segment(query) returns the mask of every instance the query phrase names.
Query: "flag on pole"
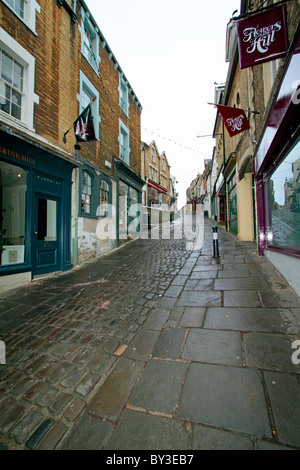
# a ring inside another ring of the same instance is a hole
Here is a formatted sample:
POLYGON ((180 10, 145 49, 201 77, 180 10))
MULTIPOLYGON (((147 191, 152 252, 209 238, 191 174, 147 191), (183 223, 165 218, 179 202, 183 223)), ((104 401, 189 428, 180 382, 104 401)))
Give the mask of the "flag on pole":
POLYGON ((218 110, 223 120, 230 137, 236 136, 236 135, 249 129, 250 127, 248 120, 245 114, 244 110, 232 107, 221 105, 217 105, 218 110))
POLYGON ((91 106, 91 102, 83 111, 73 124, 76 140, 78 142, 86 142, 96 140, 93 122, 91 106))

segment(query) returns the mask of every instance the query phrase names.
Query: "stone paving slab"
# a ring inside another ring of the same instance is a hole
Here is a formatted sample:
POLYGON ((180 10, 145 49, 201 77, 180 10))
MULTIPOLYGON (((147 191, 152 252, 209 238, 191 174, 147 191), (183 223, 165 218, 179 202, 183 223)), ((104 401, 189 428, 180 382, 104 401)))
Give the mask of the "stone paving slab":
POLYGON ((233 308, 224 307, 216 308, 212 307, 207 309, 204 325, 205 328, 212 328, 224 330, 251 331, 261 331, 279 333, 285 333, 287 327, 284 319, 290 317, 290 326, 289 331, 299 335, 299 323, 295 321, 289 310, 266 308, 239 307, 233 308))
POLYGON ((148 411, 157 412, 165 414, 170 414, 174 413, 179 400, 182 385, 185 375, 187 365, 183 362, 178 362, 154 359, 148 362, 142 374, 140 379, 129 397, 129 405, 134 407, 141 408, 148 411))
POLYGON ((92 399, 87 408, 89 412, 98 416, 98 417, 105 418, 116 421, 123 407, 126 403, 127 398, 144 365, 142 362, 136 362, 126 358, 120 358, 120 359, 110 375, 92 399))
POLYGON ((190 420, 209 425, 223 428, 238 432, 244 432, 258 436, 272 438, 272 431, 269 419, 267 405, 262 384, 256 371, 243 368, 192 363, 189 367, 177 413, 177 417, 190 420))
POLYGON ((224 299, 223 303, 224 307, 261 307, 262 305, 259 294, 256 290, 251 290, 249 291, 245 289, 243 290, 228 290, 224 291, 224 299))
POLYGON ((101 450, 108 438, 112 427, 112 424, 107 421, 104 421, 96 418, 89 415, 84 415, 83 417, 78 419, 70 435, 66 439, 62 448, 62 450, 101 450))
POLYGON ((159 338, 156 342, 152 353, 154 357, 177 359, 179 359, 181 355, 182 348, 185 340, 186 332, 186 328, 170 328, 164 330, 159 338))
POLYGON ((184 291, 178 301, 177 305, 180 306, 221 306, 222 302, 222 291, 184 291))
POLYGON ((182 422, 133 410, 126 409, 116 427, 114 432, 105 447, 105 450, 167 450, 174 451, 179 450, 181 451, 190 449, 190 435, 182 422))
POLYGON ((206 313, 206 308, 202 307, 185 307, 184 309, 181 317, 179 323, 180 326, 189 328, 192 327, 197 327, 199 328, 203 326, 204 320, 206 313))
POLYGON ((238 366, 242 366, 243 360, 241 336, 239 332, 199 329, 193 329, 189 331, 182 353, 182 358, 186 360, 208 363, 223 364, 238 366))
POLYGON ((291 375, 273 372, 265 372, 264 374, 270 398, 270 402, 273 412, 276 428, 280 442, 291 445, 296 447, 300 447, 300 435, 299 431, 300 413, 300 409, 299 405, 300 401, 300 391, 299 382, 296 377, 291 375))
POLYGON ((255 332, 244 334, 245 355, 245 359, 247 366, 259 369, 296 373, 300 373, 299 366, 293 363, 291 359, 291 353, 294 351, 290 348, 294 339, 287 335, 255 332))
POLYGON ((199 425, 194 425, 193 430, 193 437, 192 448, 196 450, 254 450, 254 444, 252 440, 247 436, 233 433, 217 429, 215 429, 199 425))
POLYGON ((143 327, 136 335, 128 347, 124 354, 124 357, 130 358, 135 360, 146 361, 153 350, 153 347, 156 342, 158 338, 160 333, 157 331, 149 330, 143 327))

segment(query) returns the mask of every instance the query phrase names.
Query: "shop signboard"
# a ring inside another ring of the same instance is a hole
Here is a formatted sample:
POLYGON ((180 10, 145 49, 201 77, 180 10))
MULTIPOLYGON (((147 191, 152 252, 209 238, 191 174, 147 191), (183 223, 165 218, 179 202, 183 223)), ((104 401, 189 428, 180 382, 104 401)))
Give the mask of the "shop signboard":
POLYGON ((286 19, 286 6, 284 4, 273 8, 271 8, 259 13, 251 15, 238 21, 237 22, 237 30, 239 51, 240 63, 240 68, 242 69, 257 65, 261 63, 277 59, 286 55, 288 50, 287 22, 286 19))

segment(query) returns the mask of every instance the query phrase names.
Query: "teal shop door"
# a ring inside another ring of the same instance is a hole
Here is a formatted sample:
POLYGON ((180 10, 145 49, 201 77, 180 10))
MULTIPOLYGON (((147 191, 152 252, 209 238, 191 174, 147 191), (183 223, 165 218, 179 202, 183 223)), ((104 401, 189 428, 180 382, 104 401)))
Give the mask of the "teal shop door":
POLYGON ((35 200, 34 219, 34 229, 32 249, 32 255, 33 275, 42 274, 57 271, 61 269, 61 223, 60 219, 61 209, 61 200, 58 198, 49 198, 48 196, 40 194, 36 194, 35 200))

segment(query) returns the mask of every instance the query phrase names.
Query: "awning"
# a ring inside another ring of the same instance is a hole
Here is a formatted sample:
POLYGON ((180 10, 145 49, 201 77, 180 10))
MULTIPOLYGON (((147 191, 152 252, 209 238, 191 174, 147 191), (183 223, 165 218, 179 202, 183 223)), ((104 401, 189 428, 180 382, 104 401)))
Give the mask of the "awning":
POLYGON ((147 185, 148 183, 148 186, 152 187, 158 191, 158 192, 162 193, 167 194, 167 191, 156 184, 148 180, 147 185))

